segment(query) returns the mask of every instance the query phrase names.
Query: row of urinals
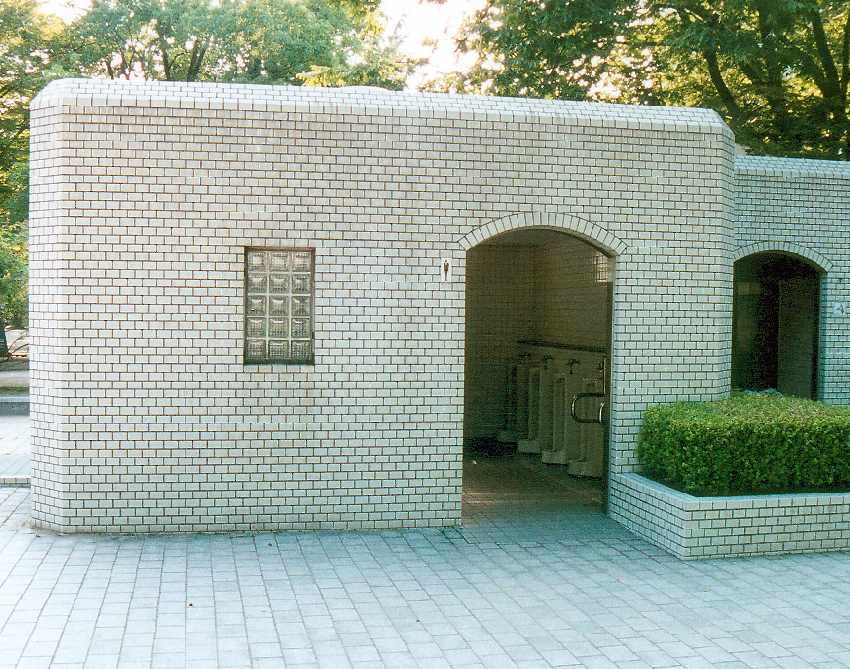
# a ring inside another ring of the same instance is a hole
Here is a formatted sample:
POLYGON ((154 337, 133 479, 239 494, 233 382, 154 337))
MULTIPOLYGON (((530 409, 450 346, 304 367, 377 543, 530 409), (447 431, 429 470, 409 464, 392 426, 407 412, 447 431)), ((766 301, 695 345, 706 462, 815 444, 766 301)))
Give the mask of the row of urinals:
POLYGON ((499 434, 499 441, 515 442, 519 453, 539 454, 543 463, 565 465, 571 475, 597 478, 603 476, 605 431, 602 425, 606 390, 607 360, 604 354, 575 350, 528 346, 509 370, 507 418, 505 429, 499 434))

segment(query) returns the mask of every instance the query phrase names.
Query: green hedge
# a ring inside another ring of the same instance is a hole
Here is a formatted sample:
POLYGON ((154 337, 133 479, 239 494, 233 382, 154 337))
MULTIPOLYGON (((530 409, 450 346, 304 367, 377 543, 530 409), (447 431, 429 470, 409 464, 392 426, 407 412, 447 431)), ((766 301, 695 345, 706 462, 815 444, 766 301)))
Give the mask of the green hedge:
POLYGON ((646 411, 638 442, 637 455, 646 475, 679 490, 698 495, 722 495, 844 488, 850 491, 850 409, 830 406, 810 400, 754 394, 742 394, 723 401, 699 403, 681 403, 652 407, 646 411))

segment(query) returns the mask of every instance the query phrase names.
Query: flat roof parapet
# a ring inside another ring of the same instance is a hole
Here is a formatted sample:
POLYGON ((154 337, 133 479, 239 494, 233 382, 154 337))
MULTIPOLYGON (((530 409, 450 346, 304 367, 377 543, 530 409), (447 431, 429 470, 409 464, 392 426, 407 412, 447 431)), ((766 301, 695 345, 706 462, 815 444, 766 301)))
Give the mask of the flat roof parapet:
POLYGON ((548 120, 559 121, 566 125, 580 125, 641 130, 680 131, 732 136, 731 131, 715 111, 701 108, 657 107, 538 99, 389 91, 374 87, 315 88, 294 86, 87 79, 62 79, 51 82, 30 102, 33 110, 56 106, 161 107, 168 108, 278 112, 338 113, 515 122, 548 120))
POLYGON ((756 156, 739 156, 735 156, 735 170, 737 174, 759 176, 823 178, 850 180, 850 162, 842 161, 756 156))

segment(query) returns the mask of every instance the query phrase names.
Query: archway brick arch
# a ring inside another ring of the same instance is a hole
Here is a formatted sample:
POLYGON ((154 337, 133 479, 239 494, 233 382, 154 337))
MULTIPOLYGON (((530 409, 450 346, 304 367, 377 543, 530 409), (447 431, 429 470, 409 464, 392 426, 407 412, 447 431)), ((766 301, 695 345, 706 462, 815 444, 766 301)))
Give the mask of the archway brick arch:
POLYGON ((733 262, 758 253, 786 253, 813 264, 819 269, 827 273, 832 270, 832 264, 830 260, 817 251, 796 243, 787 241, 763 241, 745 245, 738 248, 733 255, 733 262))
POLYGON ((573 235, 593 245, 608 255, 617 256, 624 254, 628 248, 625 242, 601 226, 586 220, 576 215, 560 212, 537 211, 533 212, 517 212, 495 219, 472 230, 458 240, 458 245, 465 251, 493 237, 514 230, 532 227, 557 229, 573 235))
MULTIPOLYGON (((628 262, 629 246, 625 241, 605 228, 578 215, 561 211, 544 209, 533 211, 508 213, 480 225, 457 239, 456 253, 465 257, 476 247, 503 235, 524 230, 549 230, 571 237, 584 243, 618 263, 624 258, 628 262)), ((629 466, 625 462, 634 450, 628 435, 630 427, 622 416, 623 402, 619 388, 620 376, 624 361, 629 360, 629 343, 621 343, 622 330, 614 323, 613 312, 619 298, 617 286, 615 281, 610 290, 607 309, 611 312, 607 328, 608 362, 606 383, 608 388, 608 438, 605 446, 606 456, 604 479, 610 486, 611 475, 629 466)), ((465 327, 469 312, 461 314, 465 327)), ((466 378, 461 380, 465 393, 466 378)), ((466 285, 459 288, 466 295, 466 285)))

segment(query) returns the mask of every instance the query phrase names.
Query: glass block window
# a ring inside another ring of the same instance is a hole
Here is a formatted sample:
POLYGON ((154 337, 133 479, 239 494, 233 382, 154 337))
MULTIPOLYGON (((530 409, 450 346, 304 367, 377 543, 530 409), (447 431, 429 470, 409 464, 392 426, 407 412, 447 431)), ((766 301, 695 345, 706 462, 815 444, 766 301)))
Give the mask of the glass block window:
POLYGON ((593 255, 593 263, 594 279, 597 284, 610 283, 610 270, 608 257, 598 252, 593 255))
POLYGON ((271 249, 245 248, 245 324, 244 357, 245 363, 313 363, 314 252, 310 249, 271 249))

